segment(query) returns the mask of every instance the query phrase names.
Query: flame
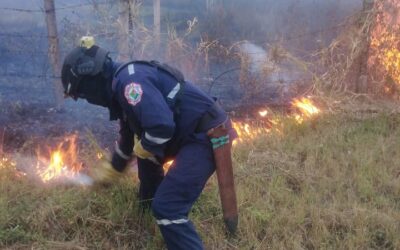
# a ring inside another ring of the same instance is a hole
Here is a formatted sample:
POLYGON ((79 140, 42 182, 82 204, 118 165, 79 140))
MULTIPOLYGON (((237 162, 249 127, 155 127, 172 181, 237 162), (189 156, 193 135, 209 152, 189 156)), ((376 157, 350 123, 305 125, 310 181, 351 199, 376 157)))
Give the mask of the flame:
POLYGON ((64 177, 71 177, 77 174, 83 168, 83 164, 78 161, 77 152, 77 146, 76 142, 77 138, 77 135, 72 135, 66 137, 62 142, 58 144, 57 149, 51 150, 49 154, 50 158, 44 156, 38 152, 37 157, 37 173, 44 183, 49 181, 64 177))
POLYGON ((97 152, 96 156, 98 160, 102 159, 104 156, 105 155, 101 152, 97 152))
POLYGON ((377 38, 376 37, 372 43, 372 47, 373 46, 379 47, 388 46, 388 48, 381 48, 381 52, 378 56, 379 62, 384 69, 387 75, 391 77, 396 84, 400 85, 400 50, 395 47, 391 47, 396 43, 398 42, 399 38, 396 38, 392 35, 383 33, 383 37, 377 38), (388 45, 392 43, 393 45, 388 45))
POLYGON ((303 97, 299 99, 295 98, 291 103, 300 113, 294 115, 294 117, 298 123, 302 123, 303 122, 305 118, 309 118, 315 115, 320 113, 320 109, 317 108, 311 100, 311 99, 303 97))
POLYGON ((165 174, 168 172, 174 161, 175 160, 169 160, 171 161, 166 161, 168 162, 164 163, 163 167, 165 174))
MULTIPOLYGON (((262 110, 258 112, 262 119, 256 119, 252 120, 248 119, 244 120, 235 120, 232 122, 234 128, 238 134, 238 138, 233 142, 233 146, 253 140, 261 136, 274 132, 282 135, 282 128, 283 124, 281 116, 267 116, 268 112, 267 110, 262 110)), ((294 114, 290 114, 285 117, 292 118, 296 120, 299 124, 312 117, 320 113, 322 111, 308 98, 303 97, 294 99, 291 103, 296 111, 294 114)))
POLYGON ((297 107, 302 114, 308 117, 310 117, 314 115, 319 113, 320 111, 313 103, 310 99, 304 97, 300 99, 295 99, 292 101, 292 105, 295 107, 297 107))
POLYGON ((266 110, 261 110, 260 112, 259 110, 259 115, 262 117, 266 117, 268 113, 268 111, 266 110))
MULTIPOLYGON (((400 46, 399 42, 400 32, 400 19, 396 13, 400 10, 400 2, 397 0, 387 0, 383 1, 375 1, 376 15, 374 26, 371 32, 370 54, 368 63, 369 67, 377 71, 376 76, 383 76, 384 82, 387 77, 393 80, 395 84, 394 86, 400 87, 400 46)), ((386 86, 387 82, 383 84, 383 92, 387 93, 391 93, 391 87, 386 86)))
POLYGON ((264 122, 260 122, 256 120, 254 121, 250 121, 246 122, 237 120, 232 122, 233 126, 236 131, 238 135, 238 138, 233 142, 233 146, 235 146, 239 143, 246 141, 255 139, 261 135, 264 135, 270 132, 270 125, 264 122))
POLYGON ((385 49, 382 58, 382 63, 386 70, 390 75, 395 82, 400 85, 400 51, 396 48, 385 49))
POLYGON ((9 159, 8 158, 4 156, 5 157, 1 157, 0 162, 0 169, 4 169, 8 167, 9 163, 9 159))
POLYGON ((14 176, 17 177, 21 177, 26 176, 26 173, 16 168, 16 162, 11 158, 5 155, 1 156, 1 153, 0 155, 0 170, 3 169, 10 169, 14 172, 14 176))

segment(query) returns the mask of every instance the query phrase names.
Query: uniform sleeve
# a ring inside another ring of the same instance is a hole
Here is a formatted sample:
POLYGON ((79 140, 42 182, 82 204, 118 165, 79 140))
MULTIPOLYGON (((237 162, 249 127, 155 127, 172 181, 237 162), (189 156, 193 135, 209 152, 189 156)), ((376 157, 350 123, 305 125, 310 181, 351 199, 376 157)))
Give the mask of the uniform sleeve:
POLYGON ((172 139, 175 129, 174 117, 173 113, 167 104, 161 92, 147 79, 138 79, 137 81, 131 82, 124 87, 124 97, 129 111, 128 115, 133 115, 136 120, 140 123, 142 130, 140 136, 143 148, 158 157, 163 158, 165 146, 168 141, 172 139))
POLYGON ((118 171, 122 172, 125 168, 127 164, 131 157, 134 144, 134 134, 129 127, 128 123, 123 121, 124 120, 120 120, 120 127, 119 134, 120 134, 118 142, 116 143, 115 150, 113 154, 111 162, 113 167, 118 171))

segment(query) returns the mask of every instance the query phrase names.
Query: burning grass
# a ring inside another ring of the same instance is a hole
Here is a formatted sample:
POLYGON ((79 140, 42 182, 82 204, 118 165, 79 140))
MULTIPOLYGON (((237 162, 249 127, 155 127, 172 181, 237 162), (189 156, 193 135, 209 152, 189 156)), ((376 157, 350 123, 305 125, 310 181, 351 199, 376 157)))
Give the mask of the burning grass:
POLYGON ((37 173, 43 182, 48 182, 61 177, 73 177, 82 170, 83 164, 78 160, 77 153, 77 146, 76 142, 77 138, 77 133, 67 137, 59 144, 55 150, 47 149, 48 153, 47 157, 39 151, 37 153, 37 157, 38 159, 36 167, 37 169, 37 173))
POLYGON ((383 85, 383 91, 387 94, 398 94, 400 82, 400 48, 399 44, 400 30, 400 20, 399 15, 400 3, 395 0, 386 0, 384 1, 376 1, 375 6, 376 15, 374 25, 371 31, 371 41, 370 48, 369 67, 376 72, 374 72, 374 77, 378 79, 375 84, 383 85))
POLYGON ((294 98, 291 103, 292 107, 291 106, 292 111, 288 114, 283 115, 281 114, 275 114, 267 109, 262 109, 258 111, 258 117, 251 119, 233 119, 233 125, 238 134, 238 138, 234 142, 233 146, 251 141, 264 135, 274 132, 281 133, 281 129, 283 124, 283 118, 288 120, 293 119, 299 124, 303 123, 305 120, 312 119, 319 114, 321 111, 310 97, 302 97, 300 98, 294 98))
MULTIPOLYGON (((295 249, 299 248, 314 249, 328 248, 335 249, 400 249, 400 198, 400 174, 399 169, 400 155, 398 151, 400 144, 400 114, 387 112, 371 113, 324 114, 307 120, 300 124, 292 117, 280 117, 280 130, 273 130, 236 145, 234 149, 234 162, 240 213, 240 230, 237 239, 226 239, 223 227, 217 187, 215 177, 208 184, 199 201, 193 209, 191 216, 197 226, 208 249, 295 249)), ((0 170, 0 247, 18 249, 35 248, 58 249, 114 248, 131 249, 160 249, 163 245, 161 236, 150 215, 142 211, 136 198, 137 188, 137 178, 130 175, 114 186, 89 188, 54 185, 39 185, 24 176, 16 175, 12 161, 3 157, 0 170)))

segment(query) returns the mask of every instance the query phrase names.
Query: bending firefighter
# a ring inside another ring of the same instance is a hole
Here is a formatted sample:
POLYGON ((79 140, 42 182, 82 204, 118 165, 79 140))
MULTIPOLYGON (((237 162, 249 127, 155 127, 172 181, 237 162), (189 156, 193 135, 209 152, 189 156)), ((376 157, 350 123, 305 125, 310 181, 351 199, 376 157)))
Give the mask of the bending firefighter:
POLYGON ((188 214, 193 204, 199 196, 210 176, 216 171, 218 179, 225 223, 229 232, 234 233, 236 229, 238 216, 233 178, 231 156, 231 142, 235 135, 228 116, 216 103, 213 99, 189 82, 185 80, 181 72, 167 65, 154 61, 134 61, 126 63, 115 63, 109 56, 109 52, 95 45, 93 38, 88 37, 81 39, 81 46, 72 50, 65 59, 62 70, 62 83, 66 95, 76 99, 80 98, 85 99, 90 103, 108 108, 111 120, 120 120, 120 137, 110 162, 106 161, 93 169, 93 178, 100 183, 109 183, 120 177, 133 154, 137 156, 138 173, 140 181, 139 196, 142 201, 151 201, 151 207, 165 241, 168 249, 203 249, 203 244, 193 225, 188 218, 188 214), (175 160, 165 177, 162 166, 169 159, 175 160))

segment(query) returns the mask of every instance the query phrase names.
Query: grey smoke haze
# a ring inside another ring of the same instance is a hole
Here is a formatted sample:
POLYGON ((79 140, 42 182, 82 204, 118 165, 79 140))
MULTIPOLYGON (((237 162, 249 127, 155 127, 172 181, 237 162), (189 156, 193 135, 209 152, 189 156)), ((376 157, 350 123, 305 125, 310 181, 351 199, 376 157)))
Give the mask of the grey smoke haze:
MULTIPOLYGON (((327 34, 329 29, 343 21, 344 18, 361 9, 362 5, 362 0, 282 0, 278 1, 272 0, 254 0, 252 1, 238 0, 233 1, 224 1, 224 4, 219 14, 213 22, 218 26, 218 19, 229 21, 230 25, 224 27, 226 30, 223 35, 222 39, 230 34, 235 34, 241 40, 252 40, 258 43, 269 42, 273 41, 282 37, 294 37, 304 33, 322 30, 326 30, 327 34)), ((326 35, 323 36, 328 40, 332 38, 326 35)), ((216 32, 216 37, 222 32, 216 32)))
MULTIPOLYGON (((361 8, 363 0, 224 0, 215 0, 213 9, 207 13, 206 6, 206 0, 162 0, 161 4, 162 20, 162 32, 166 32, 168 24, 176 25, 178 32, 183 32, 187 26, 186 21, 195 17, 199 18, 199 26, 195 35, 190 38, 191 43, 198 43, 201 36, 207 34, 210 38, 219 40, 227 45, 238 41, 249 40, 246 50, 252 50, 253 57, 263 58, 266 52, 266 44, 280 42, 293 53, 301 56, 318 47, 328 44, 337 34, 339 30, 331 28, 341 22, 345 18, 361 8), (300 37, 304 34, 308 36, 300 37)), ((0 52, 3 59, 0 63, 1 68, 0 73, 5 71, 14 74, 20 74, 21 69, 30 73, 38 74, 48 73, 49 65, 47 59, 47 34, 43 11, 43 0, 0 0, 0 27, 2 35, 0 43, 0 52), (32 10, 31 12, 15 11, 9 9, 17 9, 32 10), (18 36, 7 36, 14 33, 18 36)), ((102 25, 105 20, 114 22, 118 14, 117 0, 80 0, 56 0, 56 12, 60 36, 62 55, 73 46, 71 37, 71 33, 78 37, 85 35, 98 33, 97 28, 102 25), (93 2, 106 3, 113 8, 103 8, 105 18, 101 20, 92 7, 93 2), (82 5, 75 8, 65 8, 73 5, 82 5)), ((150 30, 152 25, 152 0, 142 0, 141 18, 145 24, 150 30)), ((101 45, 114 46, 116 37, 109 38, 104 36, 97 39, 101 45)), ((115 24, 109 23, 109 32, 115 32, 115 24)), ((215 75, 221 70, 217 65, 215 75)), ((116 47, 108 49, 115 51, 116 47)))
MULTIPOLYGON (((284 46, 299 53, 308 51, 327 44, 337 35, 337 30, 331 28, 341 22, 343 18, 362 8, 362 0, 225 0, 214 0, 214 9, 207 14, 206 5, 206 0, 161 0, 162 10, 162 32, 166 32, 167 26, 171 24, 177 26, 177 30, 183 32, 187 26, 186 21, 195 17, 199 17, 200 32, 191 38, 192 43, 198 43, 201 37, 205 34, 228 45, 236 41, 248 40, 255 45, 265 49, 265 44, 285 40, 284 46), (308 33, 312 34, 299 39, 295 38, 308 33), (324 31, 313 34, 316 31, 324 31)), ((2 58, 11 56, 9 51, 18 48, 19 55, 27 44, 30 44, 28 51, 40 51, 44 55, 47 43, 45 22, 43 11, 43 0, 0 0, 0 28, 3 35, 0 44, 0 48, 7 52, 2 58), (31 12, 15 11, 9 9, 33 10, 31 12), (9 33, 17 33, 17 37, 6 36, 9 33), (30 34, 34 39, 28 40, 30 34), (28 37, 18 37, 21 34, 28 37)), ((63 53, 72 47, 71 34, 78 36, 98 33, 99 22, 115 22, 118 13, 117 0, 56 0, 57 18, 63 53), (113 8, 103 9, 106 18, 99 20, 99 15, 92 8, 92 2, 106 3, 113 8), (82 5, 75 8, 65 8, 73 5, 82 5)), ((152 25, 152 0, 142 0, 141 18, 150 30, 152 25)), ((99 38, 100 44, 115 44, 115 35, 105 43, 102 43, 105 37, 99 38)), ((110 32, 115 32, 116 24, 108 23, 110 32)))
POLYGON ((266 64, 269 60, 268 55, 266 50, 261 47, 247 41, 245 41, 239 46, 242 53, 246 56, 248 56, 250 65, 250 69, 252 73, 260 73, 262 70, 262 66, 266 64))
MULTIPOLYGON (((7 127, 6 145, 22 146, 26 139, 38 134, 39 138, 58 136, 73 131, 84 132, 86 127, 92 128, 102 144, 112 147, 118 127, 108 123, 108 110, 88 104, 84 101, 66 101, 63 113, 58 113, 51 109, 54 98, 52 86, 54 82, 47 54, 47 32, 43 10, 43 0, 0 0, 0 85, 0 128, 7 127)), ((337 34, 338 30, 330 28, 361 8, 363 0, 216 0, 213 9, 206 12, 206 0, 161 0, 161 30, 165 35, 168 25, 175 26, 178 33, 183 34, 187 26, 187 21, 197 17, 199 24, 188 41, 195 45, 199 42, 201 37, 207 36, 211 39, 217 39, 223 44, 229 46, 234 42, 247 40, 247 44, 242 45, 242 50, 252 58, 252 71, 256 73, 260 72, 264 58, 268 58, 267 44, 278 42, 297 56, 306 55, 316 47, 328 44, 337 34), (299 39, 298 35, 309 34, 299 39)), ((57 20, 62 52, 63 56, 73 45, 73 40, 83 35, 99 33, 99 28, 114 33, 118 14, 118 0, 55 0, 57 20), (100 5, 101 15, 92 6, 92 2, 103 3, 108 5, 100 5), (82 5, 74 8, 68 6, 82 5)), ((238 82, 238 72, 232 71, 212 83, 212 93, 218 97, 226 96, 240 105, 241 92, 235 87, 238 82)), ((284 80, 289 82, 299 77, 292 68, 285 65, 283 69, 268 76, 266 80, 268 98, 277 93, 269 83, 284 80)), ((225 63, 211 62, 210 75, 200 75, 199 79, 215 79, 229 68, 238 67, 231 62, 225 63)), ((148 29, 152 29, 152 0, 143 0, 140 18, 148 29)), ((110 50, 116 50, 115 41, 119 38, 115 35, 95 37, 100 45, 110 46, 110 50)), ((283 88, 289 88, 290 84, 284 84, 283 88)))
MULTIPOLYGON (((296 20, 310 19, 311 21, 326 18, 331 18, 333 14, 340 16, 345 15, 362 6, 362 0, 282 0, 278 1, 274 0, 215 0, 215 6, 222 4, 227 8, 233 7, 237 12, 242 13, 249 19, 258 19, 260 25, 272 26, 281 19, 282 13, 291 13, 295 18, 297 14, 311 13, 309 16, 298 16, 296 20), (248 10, 250 10, 256 15, 248 15, 248 10), (267 24, 263 21, 269 21, 267 24), (272 20, 274 17, 276 20, 272 20)), ((13 8, 33 10, 38 10, 43 8, 43 0, 0 0, 0 24, 12 24, 13 22, 28 21, 34 21, 43 23, 41 13, 29 12, 30 13, 18 12, 14 12, 1 9, 6 8, 13 8)), ((194 0, 190 1, 174 0, 162 0, 162 6, 166 12, 171 11, 170 7, 175 9, 179 8, 186 9, 191 6, 195 9, 205 5, 206 0, 194 0)), ((101 2, 116 3, 116 0, 112 1, 62 0, 55 0, 56 8, 57 8, 93 2, 101 2)), ((74 11, 81 11, 72 9, 69 11, 62 11, 58 13, 60 20, 74 11)), ((143 6, 151 5, 152 0, 143 0, 143 6)), ((196 11, 201 12, 205 10, 199 9, 196 11)))

